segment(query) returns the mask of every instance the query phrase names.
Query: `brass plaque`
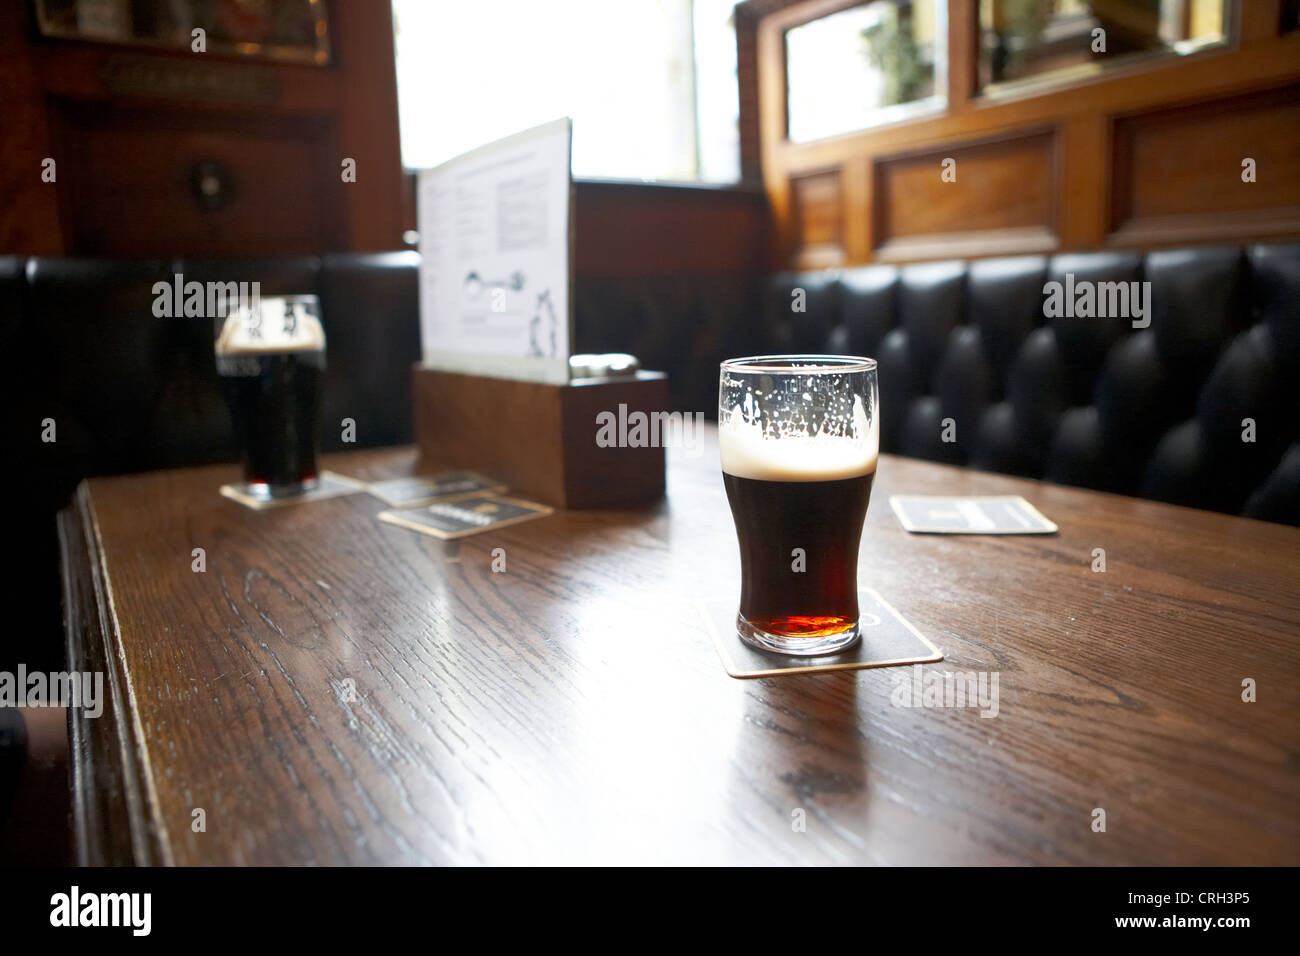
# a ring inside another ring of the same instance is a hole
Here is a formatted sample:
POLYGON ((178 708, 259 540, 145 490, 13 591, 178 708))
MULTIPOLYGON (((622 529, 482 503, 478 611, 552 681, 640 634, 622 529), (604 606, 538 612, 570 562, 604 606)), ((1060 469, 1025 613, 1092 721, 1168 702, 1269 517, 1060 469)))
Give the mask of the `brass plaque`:
POLYGON ((272 69, 245 64, 235 65, 215 63, 188 63, 140 57, 116 56, 108 59, 103 67, 103 81, 108 92, 117 95, 174 99, 224 101, 261 105, 273 104, 278 94, 278 78, 272 69))

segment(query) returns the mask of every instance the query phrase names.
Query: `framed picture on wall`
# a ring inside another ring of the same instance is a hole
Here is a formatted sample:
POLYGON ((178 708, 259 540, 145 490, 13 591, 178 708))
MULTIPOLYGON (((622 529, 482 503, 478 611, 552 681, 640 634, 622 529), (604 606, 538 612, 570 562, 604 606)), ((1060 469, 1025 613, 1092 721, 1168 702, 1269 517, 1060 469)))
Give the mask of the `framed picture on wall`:
POLYGON ((322 65, 330 61, 329 32, 324 0, 34 0, 38 27, 43 36, 190 51, 200 42, 206 51, 292 62, 322 65))

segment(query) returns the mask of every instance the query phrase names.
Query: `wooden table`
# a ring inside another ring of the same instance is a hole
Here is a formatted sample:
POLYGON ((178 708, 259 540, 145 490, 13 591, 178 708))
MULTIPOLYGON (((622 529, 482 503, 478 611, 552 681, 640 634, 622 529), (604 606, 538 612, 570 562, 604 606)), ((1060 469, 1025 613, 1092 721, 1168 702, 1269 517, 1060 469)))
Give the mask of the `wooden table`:
MULTIPOLYGON (((893 668, 739 682, 726 676, 699 620, 699 600, 739 592, 738 553, 711 434, 703 453, 670 452, 668 500, 645 512, 563 513, 449 544, 374 520, 383 505, 365 493, 257 514, 217 495, 236 470, 218 467, 89 480, 60 520, 71 666, 107 670, 115 699, 100 719, 73 718, 78 835, 83 861, 192 864, 495 863, 1280 864, 1300 860, 1300 530, 888 456, 882 458, 862 548, 862 574, 947 654, 941 668, 998 672, 1000 712, 892 706, 893 668), (886 501, 896 493, 1022 494, 1061 526, 1059 536, 972 537, 905 534, 886 501), (492 549, 505 548, 507 572, 492 573, 492 549), (1244 679, 1256 681, 1257 702, 1242 702, 1244 679), (1094 808, 1106 810, 1106 832, 1093 832, 1094 808), (196 547, 206 549, 206 572, 192 571, 196 547), (1094 572, 1094 548, 1105 548, 1106 572, 1094 572)), ((369 479, 410 473, 413 450, 337 456, 328 467, 369 479)))

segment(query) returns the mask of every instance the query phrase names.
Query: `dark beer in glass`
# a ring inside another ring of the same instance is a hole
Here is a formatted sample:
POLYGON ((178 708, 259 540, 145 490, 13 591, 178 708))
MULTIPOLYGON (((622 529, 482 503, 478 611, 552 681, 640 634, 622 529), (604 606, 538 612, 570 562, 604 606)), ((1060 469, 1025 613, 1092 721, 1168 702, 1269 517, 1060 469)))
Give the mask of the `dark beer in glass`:
POLYGON ((722 363, 719 398, 719 442, 724 482, 739 540, 742 580, 737 632, 744 642, 768 651, 799 655, 827 655, 846 649, 858 639, 858 552, 877 462, 878 442, 876 365, 871 359, 842 356, 796 355, 737 359, 722 363))
POLYGON ((321 409, 325 367, 325 340, 315 295, 263 299, 249 307, 236 308, 221 321, 216 344, 216 361, 242 453, 245 490, 254 497, 279 498, 308 492, 317 486, 321 409))

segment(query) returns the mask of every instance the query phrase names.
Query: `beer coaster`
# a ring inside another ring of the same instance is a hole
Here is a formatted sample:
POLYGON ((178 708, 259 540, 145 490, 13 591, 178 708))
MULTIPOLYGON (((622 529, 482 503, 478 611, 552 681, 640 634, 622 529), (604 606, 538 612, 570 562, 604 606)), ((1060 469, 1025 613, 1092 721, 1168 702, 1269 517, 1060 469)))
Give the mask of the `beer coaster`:
POLYGON ((248 493, 246 484, 241 482, 221 486, 220 492, 223 496, 254 510, 265 510, 357 493, 363 490, 351 481, 328 471, 322 471, 316 488, 302 494, 289 497, 267 499, 256 497, 248 493))
POLYGON ((429 475, 397 478, 363 484, 365 490, 393 508, 411 508, 430 504, 435 501, 476 494, 498 494, 507 490, 505 485, 472 471, 456 470, 429 475))
POLYGON ((377 516, 381 521, 407 528, 445 540, 456 539, 545 516, 554 513, 550 507, 516 498, 484 494, 438 502, 419 508, 383 511, 377 516))
POLYGON ((1049 520, 1021 496, 1014 495, 967 497, 910 495, 892 495, 889 499, 890 506, 904 529, 912 533, 961 534, 1049 534, 1058 532, 1058 526, 1049 520))
POLYGON ((702 617, 727 674, 735 679, 750 679, 943 661, 943 653, 872 588, 859 588, 860 638, 855 645, 840 653, 821 657, 799 657, 758 650, 743 642, 735 631, 739 600, 735 597, 706 601, 701 604, 702 617))

